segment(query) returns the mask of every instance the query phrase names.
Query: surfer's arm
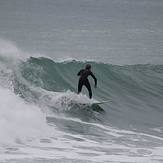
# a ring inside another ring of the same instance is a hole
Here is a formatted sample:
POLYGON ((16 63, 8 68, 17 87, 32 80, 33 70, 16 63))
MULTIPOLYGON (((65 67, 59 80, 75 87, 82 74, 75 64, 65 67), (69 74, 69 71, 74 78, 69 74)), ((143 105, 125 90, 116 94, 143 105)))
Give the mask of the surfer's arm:
POLYGON ((95 88, 97 85, 97 79, 93 73, 91 71, 91 74, 90 74, 94 80, 95 84, 95 88))
POLYGON ((77 74, 77 76, 80 76, 81 72, 81 69, 77 74))
POLYGON ((80 76, 83 71, 83 69, 81 70, 77 73, 77 76, 80 76))

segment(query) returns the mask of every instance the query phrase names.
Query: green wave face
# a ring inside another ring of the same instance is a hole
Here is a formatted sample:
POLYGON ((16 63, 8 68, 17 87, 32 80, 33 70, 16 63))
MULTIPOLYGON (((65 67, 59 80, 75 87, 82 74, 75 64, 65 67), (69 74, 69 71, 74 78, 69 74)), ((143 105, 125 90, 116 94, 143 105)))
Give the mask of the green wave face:
MULTIPOLYGON (((63 62, 59 63, 47 58, 35 58, 31 57, 26 61, 19 64, 18 71, 15 72, 14 81, 14 88, 15 92, 28 101, 38 103, 44 101, 48 107, 50 102, 46 99, 48 99, 50 95, 43 95, 48 92, 54 93, 51 98, 57 98, 61 95, 56 94, 58 93, 63 94, 62 101, 66 95, 67 99, 75 95, 70 94, 77 91, 78 78, 77 74, 80 69, 85 67, 85 64, 90 63, 92 66, 92 70, 98 80, 98 85, 97 89, 93 89, 94 81, 89 77, 90 82, 92 86, 93 94, 93 98, 99 101, 110 100, 110 102, 101 106, 104 111, 106 112, 104 120, 109 122, 114 123, 121 125, 123 120, 123 124, 127 123, 128 125, 133 124, 139 124, 158 125, 162 123, 162 108, 163 104, 162 100, 163 96, 163 65, 152 65, 148 64, 144 65, 129 65, 123 66, 111 65, 102 63, 90 62, 81 62, 77 61, 63 62), (41 88, 41 92, 37 91, 41 88)), ((83 93, 88 95, 87 89, 83 88, 83 93)), ((54 108, 57 102, 52 104, 54 108)))
MULTIPOLYGON (((147 94, 151 96, 158 96, 162 97, 162 93, 161 89, 163 85, 162 83, 163 77, 163 65, 140 65, 118 66, 106 64, 101 63, 89 62, 92 66, 92 70, 98 79, 98 90, 93 92, 96 95, 100 95, 98 92, 111 96, 113 94, 117 96, 121 93, 125 93, 135 96, 143 95, 147 94)), ((59 91, 70 90, 75 91, 76 89, 78 80, 77 73, 80 69, 84 68, 86 63, 82 62, 75 61, 58 63, 46 58, 31 58, 27 62, 23 62, 20 66, 22 75, 26 80, 30 82, 30 84, 51 91, 59 91)), ((90 76, 91 83, 93 84, 93 81, 90 76)), ((102 94, 101 95, 103 98, 102 94)))

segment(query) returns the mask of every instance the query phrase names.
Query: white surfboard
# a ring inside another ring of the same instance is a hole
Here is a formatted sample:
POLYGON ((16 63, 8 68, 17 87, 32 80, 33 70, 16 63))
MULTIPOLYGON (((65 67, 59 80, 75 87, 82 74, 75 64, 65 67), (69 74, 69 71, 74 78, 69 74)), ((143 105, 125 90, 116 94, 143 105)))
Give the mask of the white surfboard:
POLYGON ((81 105, 99 105, 104 104, 110 102, 110 100, 105 100, 107 101, 103 101, 97 102, 99 101, 95 102, 93 102, 89 103, 91 102, 85 102, 87 103, 81 102, 83 103, 76 102, 76 104, 81 105))
POLYGON ((95 102, 91 103, 92 105, 94 104, 101 105, 99 104, 104 104, 110 102, 110 100, 105 100, 107 101, 95 102))

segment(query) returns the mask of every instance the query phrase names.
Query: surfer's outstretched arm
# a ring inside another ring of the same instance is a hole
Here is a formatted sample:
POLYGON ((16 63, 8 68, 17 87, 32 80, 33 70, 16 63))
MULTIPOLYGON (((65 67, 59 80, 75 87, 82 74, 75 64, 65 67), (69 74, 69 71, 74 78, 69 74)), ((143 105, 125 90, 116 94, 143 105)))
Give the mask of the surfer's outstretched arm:
POLYGON ((91 74, 90 74, 94 80, 95 84, 95 88, 97 85, 97 79, 93 73, 91 71, 91 74))

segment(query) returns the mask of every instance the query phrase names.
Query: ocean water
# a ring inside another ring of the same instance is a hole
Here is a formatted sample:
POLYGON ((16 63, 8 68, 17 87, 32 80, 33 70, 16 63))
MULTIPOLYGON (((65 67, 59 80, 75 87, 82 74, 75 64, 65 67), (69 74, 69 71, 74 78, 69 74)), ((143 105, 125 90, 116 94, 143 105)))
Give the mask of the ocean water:
POLYGON ((163 13, 163 0, 157 0, 45 0, 1 0, 0 3, 0 163, 83 163, 163 163, 163 47, 163 21, 162 17, 163 13), (93 99, 89 100, 87 91, 84 87, 80 95, 76 94, 78 81, 77 72, 88 63, 90 63, 93 71, 98 80, 98 85, 97 89, 92 88, 94 83, 93 79, 89 78, 93 92, 93 99), (109 102, 102 105, 91 105, 92 102, 98 101, 109 100, 109 102), (87 105, 82 105, 78 103, 87 102, 87 105))

